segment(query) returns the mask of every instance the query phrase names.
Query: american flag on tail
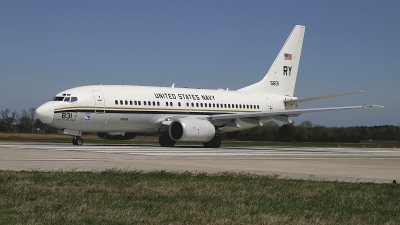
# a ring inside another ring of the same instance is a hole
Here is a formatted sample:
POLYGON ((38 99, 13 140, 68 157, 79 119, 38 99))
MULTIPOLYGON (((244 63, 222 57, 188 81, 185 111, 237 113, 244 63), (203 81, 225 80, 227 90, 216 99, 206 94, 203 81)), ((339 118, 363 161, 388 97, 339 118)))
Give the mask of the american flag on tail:
POLYGON ((292 60, 292 54, 286 53, 284 53, 284 59, 287 60, 292 60))

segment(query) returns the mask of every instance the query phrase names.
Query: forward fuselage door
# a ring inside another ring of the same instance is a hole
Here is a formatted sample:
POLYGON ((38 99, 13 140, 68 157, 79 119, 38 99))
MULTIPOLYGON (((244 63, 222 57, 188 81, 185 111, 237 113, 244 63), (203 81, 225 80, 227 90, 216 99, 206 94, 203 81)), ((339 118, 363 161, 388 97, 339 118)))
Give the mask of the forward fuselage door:
POLYGON ((103 93, 99 90, 94 90, 92 91, 94 96, 95 102, 95 113, 105 113, 105 103, 103 93))
POLYGON ((184 102, 185 108, 185 110, 188 114, 191 110, 190 101, 189 100, 185 100, 184 102))
POLYGON ((272 111, 273 109, 272 100, 268 98, 266 99, 268 111, 272 111))

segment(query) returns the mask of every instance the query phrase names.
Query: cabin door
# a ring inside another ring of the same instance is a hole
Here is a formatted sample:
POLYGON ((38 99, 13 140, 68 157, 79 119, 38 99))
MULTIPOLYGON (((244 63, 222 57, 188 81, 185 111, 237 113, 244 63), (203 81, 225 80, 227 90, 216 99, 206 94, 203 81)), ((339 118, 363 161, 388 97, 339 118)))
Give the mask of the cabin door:
POLYGON ((189 100, 185 100, 184 102, 185 108, 185 110, 188 114, 191 110, 190 100, 189 102, 189 100))
POLYGON ((266 100, 267 104, 268 111, 272 111, 273 109, 273 107, 271 99, 268 98, 266 99, 267 101, 266 100))
POLYGON ((105 103, 103 95, 101 91, 99 90, 94 90, 92 91, 94 96, 95 102, 95 113, 105 113, 105 103))

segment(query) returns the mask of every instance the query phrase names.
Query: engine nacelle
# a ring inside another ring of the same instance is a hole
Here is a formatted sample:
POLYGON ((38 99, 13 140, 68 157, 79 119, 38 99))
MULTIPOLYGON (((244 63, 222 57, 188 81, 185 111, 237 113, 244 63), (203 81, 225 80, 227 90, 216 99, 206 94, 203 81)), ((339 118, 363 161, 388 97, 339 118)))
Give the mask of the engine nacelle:
POLYGON ((98 132, 96 133, 95 133, 97 137, 101 139, 118 140, 129 140, 134 138, 138 134, 130 132, 125 133, 117 132, 98 132))
POLYGON ((196 141, 207 142, 211 140, 215 135, 215 128, 213 124, 208 121, 194 118, 181 118, 171 122, 169 129, 169 134, 171 138, 175 141, 196 141))

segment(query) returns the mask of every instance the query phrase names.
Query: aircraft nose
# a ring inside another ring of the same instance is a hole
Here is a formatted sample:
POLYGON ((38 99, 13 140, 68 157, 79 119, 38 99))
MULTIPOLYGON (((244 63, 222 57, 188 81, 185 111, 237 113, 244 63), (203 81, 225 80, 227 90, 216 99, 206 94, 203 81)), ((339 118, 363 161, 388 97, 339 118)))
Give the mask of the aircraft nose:
POLYGON ((36 109, 36 117, 45 122, 49 124, 53 121, 54 115, 54 107, 52 103, 53 102, 47 102, 36 109))

